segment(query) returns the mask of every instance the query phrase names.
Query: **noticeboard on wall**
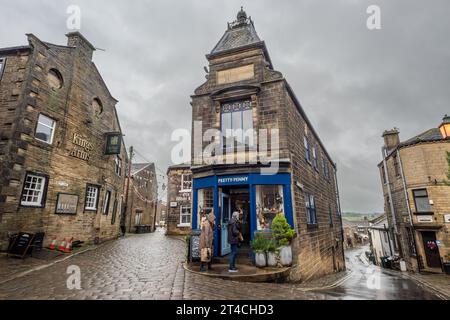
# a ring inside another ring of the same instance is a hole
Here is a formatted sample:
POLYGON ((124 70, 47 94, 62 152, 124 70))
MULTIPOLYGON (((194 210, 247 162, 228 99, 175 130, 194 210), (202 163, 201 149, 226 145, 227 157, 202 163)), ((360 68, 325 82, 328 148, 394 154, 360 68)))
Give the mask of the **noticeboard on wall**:
POLYGON ((77 214, 78 199, 79 199, 78 195, 59 193, 57 197, 57 200, 55 212, 57 214, 71 214, 73 215, 77 214))

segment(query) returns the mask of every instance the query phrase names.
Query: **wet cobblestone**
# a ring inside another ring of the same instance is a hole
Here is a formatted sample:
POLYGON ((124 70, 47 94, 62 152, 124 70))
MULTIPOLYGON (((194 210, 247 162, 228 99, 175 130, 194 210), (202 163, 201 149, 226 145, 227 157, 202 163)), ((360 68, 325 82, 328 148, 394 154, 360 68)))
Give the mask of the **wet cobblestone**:
MULTIPOLYGON (((96 249, 77 255, 66 260, 0 285, 0 299, 75 299, 86 300, 99 299, 114 300, 129 299, 133 300, 190 299, 220 299, 235 300, 239 299, 274 300, 297 299, 309 300, 313 299, 390 298, 432 299, 436 297, 418 287, 410 280, 383 275, 385 281, 389 281, 389 288, 381 289, 382 294, 364 287, 364 278, 361 270, 338 288, 322 291, 306 291, 305 285, 265 283, 243 283, 207 277, 186 272, 182 265, 185 254, 185 242, 167 236, 160 230, 152 234, 130 236, 106 244, 96 249), (79 266, 81 273, 81 290, 68 290, 66 283, 68 278, 67 269, 71 265, 79 266)), ((354 254, 348 261, 358 267, 354 254)))

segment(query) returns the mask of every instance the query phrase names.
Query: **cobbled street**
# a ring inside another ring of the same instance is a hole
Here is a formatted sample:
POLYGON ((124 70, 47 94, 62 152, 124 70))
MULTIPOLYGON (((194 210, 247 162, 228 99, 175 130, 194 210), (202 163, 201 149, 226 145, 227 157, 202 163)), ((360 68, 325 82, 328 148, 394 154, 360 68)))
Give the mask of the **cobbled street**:
MULTIPOLYGON (((185 252, 185 245, 183 241, 165 236, 161 229, 152 234, 136 235, 109 242, 93 250, 80 254, 61 262, 0 285, 0 299, 154 299, 262 299, 368 299, 377 297, 384 299, 398 298, 411 299, 437 299, 437 297, 409 280, 391 276, 387 290, 381 289, 383 293, 374 293, 374 289, 369 289, 364 286, 365 279, 360 268, 343 284, 334 290, 322 291, 305 291, 295 284, 254 283, 244 284, 225 280, 209 278, 187 272, 182 268, 185 252), (67 270, 69 266, 79 266, 81 273, 81 290, 68 290, 67 285, 67 270)), ((353 267, 356 263, 354 251, 348 259, 353 267)), ((383 284, 387 281, 388 275, 383 273, 383 284)))

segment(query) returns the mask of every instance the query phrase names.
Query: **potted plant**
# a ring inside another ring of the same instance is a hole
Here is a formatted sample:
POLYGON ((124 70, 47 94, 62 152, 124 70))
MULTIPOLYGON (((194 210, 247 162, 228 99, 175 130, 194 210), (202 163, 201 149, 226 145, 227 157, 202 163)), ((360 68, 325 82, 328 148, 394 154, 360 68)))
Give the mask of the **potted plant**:
POLYGON ((255 264, 256 266, 261 268, 266 266, 267 265, 265 252, 267 248, 269 240, 268 238, 260 234, 256 233, 254 238, 252 242, 251 243, 251 247, 255 253, 255 264))
POLYGON ((267 255, 267 265, 270 267, 276 267, 278 263, 277 260, 276 249, 277 251, 277 244, 275 240, 274 239, 270 239, 267 243, 266 249, 267 255))
POLYGON ((284 214, 280 213, 274 219, 271 226, 273 237, 277 244, 279 252, 279 256, 280 262, 282 266, 288 266, 292 265, 292 253, 291 242, 293 238, 295 232, 290 226, 285 217, 284 214))

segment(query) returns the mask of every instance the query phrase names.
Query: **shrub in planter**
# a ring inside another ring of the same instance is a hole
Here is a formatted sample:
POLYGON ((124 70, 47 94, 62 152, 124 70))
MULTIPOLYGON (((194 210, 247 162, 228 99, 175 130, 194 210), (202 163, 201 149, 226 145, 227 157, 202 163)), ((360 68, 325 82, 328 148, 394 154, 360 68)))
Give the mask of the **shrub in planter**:
POLYGON ((276 267, 278 263, 277 260, 277 253, 276 255, 277 243, 276 244, 275 240, 271 239, 268 243, 266 248, 267 254, 267 265, 270 267, 276 267))
POLYGON ((258 267, 264 267, 267 265, 265 252, 267 247, 270 240, 266 237, 263 236, 259 234, 255 234, 254 240, 250 243, 252 248, 255 253, 255 265, 258 267))
POLYGON ((290 226, 283 214, 278 214, 274 219, 272 223, 272 228, 271 226, 273 236, 278 245, 280 264, 283 266, 290 266, 292 263, 292 249, 290 245, 293 238, 295 232, 290 226))

